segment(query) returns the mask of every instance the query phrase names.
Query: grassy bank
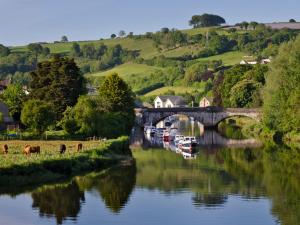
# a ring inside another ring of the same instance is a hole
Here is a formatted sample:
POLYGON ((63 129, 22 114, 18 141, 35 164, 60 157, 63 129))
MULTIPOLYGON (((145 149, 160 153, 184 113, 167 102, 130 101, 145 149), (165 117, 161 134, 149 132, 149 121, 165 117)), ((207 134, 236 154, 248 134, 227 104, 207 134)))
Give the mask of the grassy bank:
POLYGON ((47 182, 60 179, 87 171, 91 171, 106 168, 109 166, 116 164, 122 159, 132 156, 129 147, 128 137, 119 137, 121 138, 100 142, 93 141, 85 142, 81 142, 83 145, 83 150, 80 152, 76 152, 75 147, 78 142, 74 141, 12 141, 0 142, 1 145, 6 144, 9 146, 9 153, 5 155, 3 154, 0 155, 0 185, 10 185, 10 183, 15 183, 17 179, 20 185, 24 185, 47 182), (41 155, 32 154, 31 156, 26 156, 21 152, 26 144, 28 144, 41 147, 41 155), (67 145, 67 150, 65 154, 59 154, 59 145, 63 143, 67 145))

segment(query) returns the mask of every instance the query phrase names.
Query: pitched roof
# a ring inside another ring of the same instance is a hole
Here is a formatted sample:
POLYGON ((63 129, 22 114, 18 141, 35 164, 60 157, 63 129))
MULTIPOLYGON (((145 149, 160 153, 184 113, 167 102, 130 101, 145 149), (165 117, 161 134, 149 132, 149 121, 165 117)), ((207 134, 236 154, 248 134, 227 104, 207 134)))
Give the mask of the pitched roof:
POLYGON ((200 100, 202 101, 204 98, 211 103, 213 103, 214 98, 212 97, 204 97, 200 100))
POLYGON ((165 96, 156 96, 158 97, 164 102, 165 102, 169 99, 174 105, 184 105, 186 104, 184 98, 181 96, 163 95, 165 96))

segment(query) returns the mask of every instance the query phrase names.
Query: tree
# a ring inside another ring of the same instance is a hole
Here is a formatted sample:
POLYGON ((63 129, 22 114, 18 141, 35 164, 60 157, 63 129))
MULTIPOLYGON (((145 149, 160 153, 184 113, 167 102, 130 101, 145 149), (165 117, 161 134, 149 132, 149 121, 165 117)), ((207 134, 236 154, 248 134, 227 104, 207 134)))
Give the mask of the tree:
POLYGON ((44 47, 42 50, 42 54, 45 56, 48 56, 50 53, 50 49, 48 47, 44 47))
POLYGON ((247 30, 249 25, 249 23, 245 21, 241 23, 240 22, 240 27, 243 29, 247 30))
POLYGON ((120 37, 124 37, 126 34, 127 33, 123 30, 121 30, 120 32, 119 30, 119 35, 120 37))
POLYGON ((162 28, 161 29, 161 33, 166 34, 167 32, 168 34, 170 30, 168 29, 170 28, 164 27, 162 28))
POLYGON ((202 63, 198 63, 191 66, 187 69, 184 76, 184 80, 186 84, 192 84, 194 82, 200 82, 203 78, 203 76, 206 72, 207 74, 207 65, 203 65, 202 63))
POLYGON ((43 100, 52 104, 57 114, 57 118, 61 119, 63 113, 68 106, 73 106, 77 103, 77 99, 81 94, 85 93, 85 83, 84 78, 76 64, 73 59, 64 58, 59 56, 57 56, 49 61, 45 61, 38 64, 37 69, 30 74, 31 78, 30 86, 31 90, 29 97, 30 99, 34 99, 43 100))
POLYGON ((249 23, 250 27, 254 28, 252 29, 255 30, 258 24, 257 22, 253 21, 251 23, 250 21, 250 25, 249 23))
POLYGON ((226 36, 224 35, 214 35, 209 41, 209 47, 215 54, 219 54, 227 51, 230 50, 231 46, 230 47, 230 42, 226 36))
POLYGON ((1 44, 0 45, 0 56, 3 57, 8 56, 10 53, 10 49, 7 47, 1 44))
POLYGON ((292 23, 296 23, 296 20, 294 19, 290 19, 289 22, 292 23))
POLYGON ((35 55, 35 58, 37 64, 37 61, 38 55, 42 53, 43 52, 43 48, 42 45, 36 43, 32 43, 28 45, 28 49, 31 53, 35 55))
POLYGON ((116 34, 111 34, 111 38, 113 39, 117 37, 116 34))
POLYGON ((205 14, 201 15, 196 15, 192 16, 191 20, 189 21, 189 25, 193 26, 195 28, 200 27, 204 27, 219 26, 222 24, 226 23, 225 19, 217 15, 209 14, 205 14))
POLYGON ((233 86, 230 92, 230 98, 231 106, 233 107, 237 107, 241 108, 246 107, 257 107, 261 105, 259 94, 259 91, 262 85, 257 82, 252 80, 244 79, 233 86))
POLYGON ((65 36, 62 36, 61 41, 62 42, 68 42, 68 40, 67 36, 63 35, 65 36))
POLYGON ((55 124, 55 112, 51 109, 54 107, 48 103, 44 101, 36 100, 28 100, 28 101, 24 103, 24 106, 21 113, 21 120, 23 124, 32 129, 37 133, 40 134, 47 130, 48 127, 55 124))
POLYGON ((72 45, 71 50, 71 55, 77 57, 81 56, 81 50, 80 45, 76 42, 75 41, 72 45))
POLYGON ((3 92, 0 96, 1 101, 2 101, 8 106, 10 114, 15 120, 19 121, 20 119, 21 112, 23 103, 25 97, 25 93, 24 92, 21 84, 10 84, 3 92))
POLYGON ((266 78, 266 85, 264 89, 264 96, 263 119, 264 123, 268 128, 276 131, 285 132, 293 131, 300 132, 300 82, 300 62, 299 58, 300 52, 300 36, 298 36, 296 40, 282 45, 277 56, 270 66, 270 69, 266 78))
POLYGON ((108 112, 118 113, 123 116, 123 121, 125 125, 125 130, 129 133, 133 125, 135 116, 134 113, 134 97, 133 93, 124 80, 119 77, 117 73, 112 74, 107 76, 102 84, 99 89, 99 100, 101 107, 103 111, 108 112))

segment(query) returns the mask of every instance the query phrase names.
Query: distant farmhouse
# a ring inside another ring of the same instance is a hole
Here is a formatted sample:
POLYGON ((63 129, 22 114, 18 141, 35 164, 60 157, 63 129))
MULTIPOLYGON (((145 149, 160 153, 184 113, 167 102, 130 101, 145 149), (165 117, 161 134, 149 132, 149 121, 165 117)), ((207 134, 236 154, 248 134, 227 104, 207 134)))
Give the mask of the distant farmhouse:
POLYGON ((154 101, 154 107, 157 108, 169 108, 180 107, 184 107, 186 106, 186 102, 184 101, 183 97, 179 96, 169 96, 165 95, 167 96, 157 96, 154 101))
POLYGON ((206 107, 214 105, 213 104, 213 98, 211 97, 204 97, 200 100, 199 105, 199 107, 206 107))
POLYGON ((250 65, 263 64, 267 64, 271 63, 271 59, 263 59, 259 62, 256 60, 250 60, 244 59, 242 60, 241 60, 240 64, 243 65, 250 65))

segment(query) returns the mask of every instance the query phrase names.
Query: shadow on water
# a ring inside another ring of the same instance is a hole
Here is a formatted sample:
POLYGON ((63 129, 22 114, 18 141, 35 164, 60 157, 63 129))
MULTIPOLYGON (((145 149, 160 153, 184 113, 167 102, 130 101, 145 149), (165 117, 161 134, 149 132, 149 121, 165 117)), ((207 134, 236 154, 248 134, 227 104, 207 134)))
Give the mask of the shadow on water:
MULTIPOLYGON (((129 166, 115 167, 103 172, 96 172, 81 176, 76 177, 69 182, 50 185, 46 185, 36 188, 31 191, 32 205, 32 209, 38 211, 41 218, 55 218, 58 225, 61 224, 66 220, 76 221, 82 206, 85 202, 85 191, 92 191, 98 194, 98 198, 102 200, 106 207, 114 214, 120 213, 127 203, 136 183, 136 165, 131 165, 129 166)), ((22 192, 15 189, 11 195, 14 197, 22 192)), ((8 190, 5 190, 5 194, 9 194, 8 190)))

